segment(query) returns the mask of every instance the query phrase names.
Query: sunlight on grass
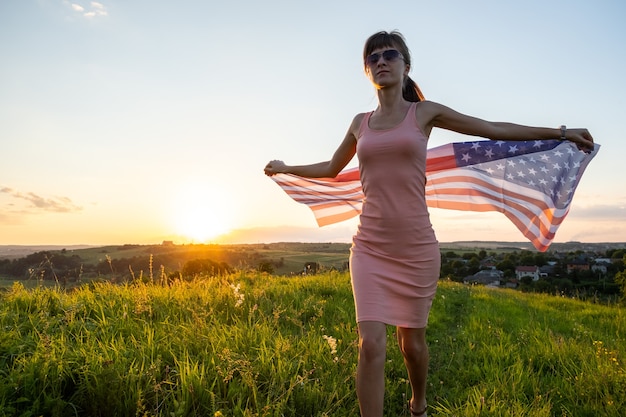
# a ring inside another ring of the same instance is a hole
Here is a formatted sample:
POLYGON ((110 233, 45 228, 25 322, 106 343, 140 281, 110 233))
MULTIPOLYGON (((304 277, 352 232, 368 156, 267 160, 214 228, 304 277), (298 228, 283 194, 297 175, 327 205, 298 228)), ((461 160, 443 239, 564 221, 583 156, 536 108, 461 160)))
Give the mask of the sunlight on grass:
MULTIPOLYGON (((27 290, 19 284, 2 293, 0 307, 0 406, 6 415, 101 415, 102 410, 122 416, 218 416, 358 416, 354 384, 356 364, 356 330, 349 274, 332 272, 315 276, 288 278, 256 273, 244 273, 171 282, 168 286, 140 283, 117 285, 102 283, 86 285, 72 291, 41 288, 27 290)), ((432 415, 481 416, 619 416, 626 407, 626 388, 624 328, 626 321, 622 307, 596 305, 573 300, 442 282, 433 306, 428 334, 431 356, 428 397, 432 415)), ((385 409, 388 415, 407 416, 404 405, 410 391, 402 359, 394 341, 394 329, 389 327, 385 409)))

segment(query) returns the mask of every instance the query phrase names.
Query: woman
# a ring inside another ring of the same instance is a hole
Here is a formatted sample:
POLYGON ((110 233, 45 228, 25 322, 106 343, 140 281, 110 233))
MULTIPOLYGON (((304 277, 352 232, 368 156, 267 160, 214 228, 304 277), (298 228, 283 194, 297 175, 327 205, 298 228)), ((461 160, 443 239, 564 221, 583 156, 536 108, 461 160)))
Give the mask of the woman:
POLYGON ((582 149, 593 149, 593 139, 586 129, 542 128, 499 122, 490 122, 461 114, 440 104, 423 100, 420 90, 408 75, 411 65, 410 54, 401 33, 377 32, 366 41, 363 55, 365 71, 376 89, 379 103, 374 112, 355 115, 344 139, 330 160, 310 165, 291 166, 275 159, 265 166, 265 174, 289 173, 304 177, 335 177, 357 153, 365 200, 350 254, 350 272, 355 301, 359 338, 359 354, 356 382, 360 410, 363 417, 379 417, 383 415, 384 384, 384 368, 386 349, 386 325, 396 325, 398 342, 408 373, 413 394, 409 402, 411 417, 426 416, 426 385, 428 358, 425 331, 429 312, 436 290, 440 266, 439 247, 430 222, 425 197, 425 168, 428 137, 434 126, 470 135, 500 140, 566 139, 574 142, 582 149))

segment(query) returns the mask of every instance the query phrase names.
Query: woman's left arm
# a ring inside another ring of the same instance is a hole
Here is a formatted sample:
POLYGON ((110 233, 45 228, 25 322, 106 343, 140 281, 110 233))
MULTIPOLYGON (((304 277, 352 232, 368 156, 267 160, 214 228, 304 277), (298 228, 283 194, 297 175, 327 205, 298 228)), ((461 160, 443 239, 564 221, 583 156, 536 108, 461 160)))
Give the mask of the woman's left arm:
POLYGON ((593 138, 587 129, 580 128, 572 129, 551 128, 527 126, 505 122, 492 122, 463 114, 437 103, 431 102, 424 102, 422 108, 425 112, 429 121, 427 129, 434 127, 445 129, 468 135, 484 137, 489 139, 510 141, 533 140, 563 139, 563 133, 565 139, 574 143, 582 150, 590 151, 594 149, 593 138))

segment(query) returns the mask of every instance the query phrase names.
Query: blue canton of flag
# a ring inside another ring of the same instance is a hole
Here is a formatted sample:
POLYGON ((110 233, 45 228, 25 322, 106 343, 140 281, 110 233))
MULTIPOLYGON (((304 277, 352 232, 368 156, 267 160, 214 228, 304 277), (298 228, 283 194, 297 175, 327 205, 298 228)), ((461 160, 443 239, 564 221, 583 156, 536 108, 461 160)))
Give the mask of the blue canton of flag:
POLYGON ((470 167, 494 178, 502 179, 508 182, 540 191, 545 195, 550 197, 556 208, 566 208, 572 200, 578 181, 578 169, 587 155, 573 146, 559 147, 563 142, 556 140, 538 140, 534 141, 485 141, 454 143, 454 151, 457 167, 470 167))

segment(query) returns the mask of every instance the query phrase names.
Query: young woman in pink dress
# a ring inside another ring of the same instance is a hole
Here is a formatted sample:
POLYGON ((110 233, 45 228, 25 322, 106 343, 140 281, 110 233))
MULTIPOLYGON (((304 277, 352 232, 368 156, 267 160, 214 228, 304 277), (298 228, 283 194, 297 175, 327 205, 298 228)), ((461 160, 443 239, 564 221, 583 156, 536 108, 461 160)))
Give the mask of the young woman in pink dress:
POLYGON ((378 32, 366 41, 363 55, 365 71, 377 91, 379 105, 374 111, 355 115, 345 137, 330 160, 314 164, 293 166, 277 160, 270 161, 265 168, 266 175, 289 173, 304 177, 335 177, 357 153, 365 200, 350 254, 350 271, 355 303, 359 337, 359 355, 356 380, 357 395, 362 417, 383 417, 384 369, 386 350, 386 325, 396 326, 398 343, 407 369, 412 392, 409 404, 411 416, 427 416, 426 383, 429 357, 425 334, 428 315, 436 290, 440 267, 439 247, 429 219, 425 196, 425 169, 428 138, 433 127, 446 129, 469 135, 498 140, 566 139, 575 143, 582 149, 593 149, 593 138, 586 129, 542 128, 499 122, 490 122, 462 114, 440 104, 424 100, 418 87, 408 75, 411 65, 410 53, 402 35, 397 32, 378 32))

